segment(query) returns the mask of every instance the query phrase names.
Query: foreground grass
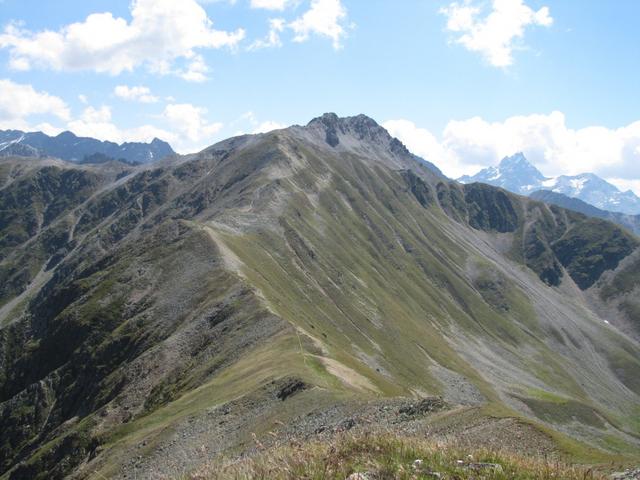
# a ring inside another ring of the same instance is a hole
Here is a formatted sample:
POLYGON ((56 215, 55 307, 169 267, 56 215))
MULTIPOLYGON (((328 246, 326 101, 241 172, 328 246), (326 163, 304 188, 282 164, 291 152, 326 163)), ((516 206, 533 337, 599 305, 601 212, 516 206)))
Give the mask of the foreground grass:
POLYGON ((333 479, 343 480, 355 473, 361 473, 359 480, 423 479, 436 478, 456 480, 478 479, 497 480, 529 480, 564 479, 571 480, 604 479, 608 477, 585 467, 575 467, 540 458, 527 458, 510 453, 485 450, 463 451, 455 447, 417 439, 410 439, 389 435, 378 436, 370 435, 357 436, 344 434, 329 441, 319 442, 295 443, 259 452, 255 457, 231 461, 220 461, 209 463, 181 480, 265 479, 284 480, 303 479, 310 480, 333 479))

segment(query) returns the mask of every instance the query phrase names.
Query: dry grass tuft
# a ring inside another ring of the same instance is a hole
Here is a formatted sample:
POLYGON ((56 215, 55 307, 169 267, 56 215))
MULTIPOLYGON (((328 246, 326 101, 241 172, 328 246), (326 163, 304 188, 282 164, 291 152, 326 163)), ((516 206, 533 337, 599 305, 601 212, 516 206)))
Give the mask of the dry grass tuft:
POLYGON ((294 480, 320 480, 329 479, 344 480, 354 473, 362 473, 369 480, 412 480, 437 478, 455 480, 485 479, 490 480, 604 480, 606 476, 585 467, 571 466, 540 458, 527 458, 510 453, 478 449, 474 451, 464 451, 454 446, 417 439, 409 439, 391 435, 363 435, 341 434, 329 441, 294 442, 271 449, 264 449, 254 456, 230 461, 221 460, 209 463, 182 480, 294 480), (421 460, 418 465, 414 465, 415 460, 421 460))

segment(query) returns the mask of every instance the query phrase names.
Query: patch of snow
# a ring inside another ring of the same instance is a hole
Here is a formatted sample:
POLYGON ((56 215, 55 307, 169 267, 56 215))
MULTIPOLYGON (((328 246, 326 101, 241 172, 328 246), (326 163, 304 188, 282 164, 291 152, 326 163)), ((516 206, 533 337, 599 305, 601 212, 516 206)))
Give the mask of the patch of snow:
POLYGON ((578 193, 579 193, 583 190, 585 183, 589 180, 585 178, 577 178, 575 179, 571 179, 570 182, 571 187, 578 193))
POLYGON ((557 178, 551 178, 541 182, 542 187, 543 186, 549 188, 556 186, 557 182, 557 178))
POLYGON ((23 133, 20 137, 6 142, 0 143, 0 151, 4 150, 10 146, 16 144, 21 143, 23 139, 24 141, 25 136, 23 133))

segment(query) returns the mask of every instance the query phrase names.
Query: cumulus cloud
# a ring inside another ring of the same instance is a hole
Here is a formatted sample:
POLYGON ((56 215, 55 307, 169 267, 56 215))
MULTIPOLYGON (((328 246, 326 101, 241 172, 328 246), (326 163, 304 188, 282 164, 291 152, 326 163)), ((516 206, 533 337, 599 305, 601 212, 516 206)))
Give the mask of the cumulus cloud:
POLYGON ((126 85, 117 85, 114 90, 114 94, 121 99, 143 103, 156 103, 159 98, 153 95, 148 87, 142 86, 136 86, 130 87, 126 85))
POLYGON ((104 105, 98 108, 91 106, 86 107, 79 117, 68 122, 67 129, 79 136, 90 137, 120 143, 131 141, 148 142, 157 137, 170 142, 177 140, 177 136, 172 132, 150 125, 144 125, 132 128, 126 129, 119 128, 112 120, 112 109, 108 106, 104 105))
POLYGON ((120 143, 133 141, 148 142, 157 137, 169 142, 176 151, 186 153, 197 151, 213 143, 216 135, 222 128, 224 124, 217 122, 209 122, 206 117, 207 109, 186 103, 184 104, 170 104, 165 107, 161 114, 155 117, 160 126, 146 124, 130 128, 121 128, 113 120, 111 107, 104 105, 99 107, 87 106, 80 115, 67 123, 67 128, 79 136, 86 136, 120 143))
POLYGON ((205 147, 211 144, 215 136, 222 128, 223 124, 219 122, 210 122, 206 119, 207 109, 187 103, 180 104, 168 104, 162 114, 162 118, 176 131, 180 144, 176 147, 183 151, 188 148, 195 150, 201 148, 205 147))
POLYGON ((115 124, 111 123, 111 108, 107 106, 102 106, 96 109, 92 106, 87 106, 83 111, 79 118, 74 119, 68 123, 68 128, 79 136, 91 137, 103 140, 110 140, 120 143, 122 140, 122 134, 115 124))
POLYGON ((243 124, 245 125, 243 127, 236 130, 234 135, 243 135, 249 133, 253 134, 266 133, 274 130, 286 128, 288 126, 274 120, 259 121, 254 111, 247 111, 235 120, 230 123, 229 127, 236 127, 243 124))
MULTIPOLYGON (((79 114, 73 116, 65 101, 44 91, 37 91, 30 85, 21 84, 5 79, 0 79, 0 129, 17 129, 27 131, 42 131, 50 135, 56 135, 64 130, 69 130, 78 135, 121 143, 131 141, 149 142, 157 137, 169 142, 178 151, 184 153, 196 151, 211 144, 224 125, 219 122, 210 122, 207 118, 207 109, 187 103, 169 103, 155 120, 160 126, 145 124, 124 129, 114 120, 111 106, 103 105, 98 107, 87 104, 88 99, 84 95, 80 95, 81 102, 86 104, 79 114), (58 126, 45 122, 35 123, 30 121, 36 116, 47 116, 57 119, 58 126)), ((149 89, 141 86, 133 87, 120 85, 113 91, 117 96, 127 99, 149 103, 153 97, 149 89)), ((256 128, 266 129, 279 128, 278 124, 266 122, 256 128)), ((251 122, 255 121, 251 113, 251 122)))
POLYGON ((385 121, 383 125, 391 135, 396 137, 402 141, 410 151, 435 164, 447 175, 452 178, 456 178, 470 171, 474 172, 494 161, 493 157, 488 154, 480 159, 474 160, 465 154, 459 155, 456 149, 437 137, 427 129, 419 127, 412 121, 403 119, 385 121))
MULTIPOLYGON (((311 0, 309 9, 301 15, 288 23, 283 18, 273 18, 269 20, 269 30, 265 38, 256 40, 248 46, 247 50, 254 50, 271 47, 278 47, 282 46, 281 35, 286 28, 294 33, 293 41, 299 43, 307 41, 314 34, 332 39, 332 44, 335 49, 341 48, 341 43, 346 34, 347 10, 340 0, 311 0)), ((286 6, 297 2, 289 0, 252 0, 251 4, 252 8, 260 8, 272 10, 284 10, 286 6)))
POLYGON ((450 121, 439 137, 407 120, 393 120, 383 123, 389 132, 405 143, 410 150, 434 163, 449 176, 455 178, 465 174, 472 174, 489 165, 496 165, 502 158, 520 151, 547 176, 592 172, 615 181, 621 186, 625 184, 630 188, 637 189, 640 176, 640 121, 615 129, 598 126, 590 126, 578 129, 568 128, 564 114, 556 111, 546 115, 513 116, 501 122, 489 122, 479 117, 458 121, 450 121))
POLYGON ((186 69, 179 70, 176 72, 179 76, 185 80, 198 83, 203 82, 208 79, 207 74, 209 69, 204 59, 201 55, 195 55, 190 61, 186 69))
POLYGON ((273 121, 265 121, 256 126, 252 133, 256 134, 261 133, 266 133, 274 130, 286 128, 286 125, 273 121))
POLYGON ((341 48, 341 40, 346 35, 345 24, 347 17, 347 11, 340 0, 312 0, 309 10, 289 24, 294 33, 294 41, 299 42, 307 41, 312 34, 323 36, 330 38, 335 49, 341 48))
POLYGON ((543 7, 536 11, 525 4, 523 0, 492 0, 492 8, 490 13, 482 18, 482 10, 473 0, 465 0, 461 2, 454 2, 439 11, 447 17, 447 30, 458 35, 454 41, 464 46, 467 50, 479 53, 487 60, 490 65, 497 67, 507 67, 513 64, 513 51, 520 46, 517 42, 524 38, 525 28, 533 26, 550 27, 553 22, 548 6, 543 7))
POLYGON ((292 3, 292 0, 251 0, 250 4, 251 8, 263 9, 272 10, 284 10, 286 6, 292 3))
POLYGON ((245 36, 244 30, 227 31, 215 29, 205 10, 194 0, 134 0, 131 5, 131 20, 115 17, 109 12, 91 14, 83 21, 67 25, 57 31, 48 30, 33 32, 22 28, 16 24, 9 24, 0 36, 0 48, 8 49, 10 57, 10 67, 17 70, 27 70, 37 67, 68 71, 88 70, 115 75, 132 70, 141 65, 147 65, 151 71, 162 74, 177 73, 172 64, 178 59, 185 59, 190 65, 182 75, 184 79, 200 81, 205 71, 202 58, 197 53, 197 49, 216 49, 236 46, 245 36))
POLYGON ((6 128, 20 128, 25 125, 28 118, 35 115, 51 115, 61 120, 68 120, 70 117, 70 111, 68 106, 61 98, 42 91, 35 90, 31 85, 16 83, 8 79, 0 79, 0 121, 6 128))
POLYGON ((280 36, 285 27, 285 20, 280 18, 269 19, 269 30, 267 36, 263 39, 259 39, 253 42, 248 48, 250 50, 255 50, 265 48, 270 48, 283 46, 280 36))

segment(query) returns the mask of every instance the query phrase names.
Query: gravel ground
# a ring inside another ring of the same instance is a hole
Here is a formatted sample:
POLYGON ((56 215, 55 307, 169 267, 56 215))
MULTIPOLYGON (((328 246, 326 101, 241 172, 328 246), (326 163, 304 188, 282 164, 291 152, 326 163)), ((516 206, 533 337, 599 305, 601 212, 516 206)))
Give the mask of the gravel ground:
POLYGON ((340 432, 367 433, 395 433, 412 437, 430 438, 451 443, 462 448, 481 445, 498 449, 509 449, 523 453, 553 455, 554 447, 551 439, 528 425, 512 418, 498 419, 484 416, 476 406, 451 406, 440 397, 393 399, 360 402, 352 400, 337 400, 321 389, 311 388, 295 378, 290 378, 271 383, 256 393, 211 409, 199 415, 190 417, 169 432, 147 439, 132 447, 134 453, 121 465, 120 472, 115 478, 143 480, 177 478, 220 454, 231 457, 250 455, 261 449, 294 442, 328 438, 340 432))

